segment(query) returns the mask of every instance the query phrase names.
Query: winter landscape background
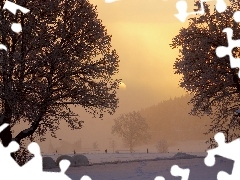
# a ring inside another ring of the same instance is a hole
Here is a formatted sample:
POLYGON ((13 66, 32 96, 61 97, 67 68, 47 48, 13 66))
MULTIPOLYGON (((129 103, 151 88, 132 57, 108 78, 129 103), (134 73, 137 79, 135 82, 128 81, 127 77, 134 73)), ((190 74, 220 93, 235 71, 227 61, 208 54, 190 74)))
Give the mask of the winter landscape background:
MULTIPOLYGON (((206 136, 202 134, 207 131, 210 119, 206 117, 201 119, 188 114, 192 108, 186 104, 191 99, 183 89, 177 86, 181 76, 174 74, 173 64, 179 52, 168 47, 173 37, 178 34, 180 27, 185 27, 187 23, 181 23, 172 15, 177 12, 175 5, 176 1, 164 1, 154 0, 148 1, 140 0, 119 1, 107 4, 103 1, 91 0, 90 2, 97 6, 99 17, 107 28, 109 34, 112 34, 112 41, 113 47, 117 49, 121 60, 119 73, 117 77, 122 78, 122 84, 117 93, 120 100, 119 105, 114 115, 105 114, 104 119, 94 118, 79 107, 71 107, 79 115, 78 119, 84 121, 83 128, 80 130, 71 131, 65 122, 61 122, 59 131, 57 131, 57 138, 53 138, 47 134, 45 142, 39 142, 44 153, 54 153, 57 148, 59 152, 68 153, 75 151, 70 145, 81 141, 81 152, 89 152, 93 151, 93 143, 97 143, 99 151, 103 152, 107 149, 111 152, 110 142, 115 140, 117 149, 125 149, 121 138, 111 133, 111 128, 114 124, 113 120, 121 114, 136 111, 140 111, 141 115, 145 118, 150 127, 149 131, 152 137, 149 143, 146 147, 153 152, 158 141, 165 140, 172 145, 181 141, 207 140, 214 135, 206 136)), ((193 2, 188 0, 189 9, 193 8, 193 2)), ((214 2, 208 2, 213 8, 214 2)), ((25 126, 21 124, 19 129, 25 126)), ((15 134, 19 131, 17 128, 15 134)))
MULTIPOLYGON (((204 164, 204 158, 206 155, 206 153, 200 153, 195 152, 184 154, 179 156, 175 153, 160 154, 156 153, 140 153, 128 154, 130 153, 112 154, 113 153, 107 154, 96 153, 90 154, 83 154, 89 158, 90 164, 89 166, 71 167, 67 170, 66 174, 73 180, 79 180, 82 176, 87 175, 93 179, 100 180, 112 179, 117 180, 129 179, 130 180, 147 180, 145 179, 154 180, 158 176, 162 176, 166 179, 180 180, 182 177, 175 177, 171 175, 170 170, 173 165, 177 165, 182 168, 189 168, 190 170, 189 180, 200 180, 204 179, 213 180, 217 179, 217 175, 219 171, 224 171, 230 174, 233 166, 233 161, 232 161, 219 157, 216 158, 216 162, 213 167, 209 167, 204 164), (199 156, 197 157, 191 157, 191 155, 199 156)), ((58 172, 61 170, 58 167, 53 169, 45 169, 45 171, 58 172)), ((55 155, 47 155, 55 159, 58 157, 55 155)), ((72 154, 68 154, 71 156, 72 154)))
MULTIPOLYGON (((85 155, 89 160, 90 166, 70 167, 67 173, 73 180, 80 179, 81 176, 88 175, 93 179, 99 180, 104 179, 129 179, 133 180, 144 179, 153 179, 157 176, 163 176, 167 179, 182 179, 178 177, 175 178, 170 175, 170 169, 172 165, 176 164, 183 168, 190 168, 190 179, 198 180, 207 179, 215 179, 218 171, 223 170, 230 173, 232 168, 232 162, 222 158, 218 158, 215 166, 211 168, 204 166, 203 157, 205 157, 208 146, 206 142, 209 138, 214 136, 214 134, 204 135, 211 121, 209 117, 205 116, 201 118, 188 115, 192 107, 187 104, 192 97, 179 87, 178 83, 181 77, 174 74, 173 64, 179 52, 168 47, 173 37, 178 33, 180 28, 186 26, 187 22, 182 24, 172 15, 176 13, 175 5, 176 1, 166 0, 123 0, 108 4, 98 0, 90 0, 91 3, 98 6, 99 17, 107 28, 109 34, 113 35, 112 40, 113 47, 116 48, 121 60, 119 73, 116 78, 122 78, 122 83, 118 91, 118 96, 120 100, 119 107, 114 115, 104 115, 104 119, 94 118, 90 115, 80 108, 72 107, 74 111, 79 115, 79 119, 84 121, 83 128, 79 130, 71 131, 65 122, 60 123, 60 130, 56 132, 58 138, 53 138, 47 134, 45 142, 39 142, 43 156, 52 157, 55 161, 58 156, 65 154, 72 156, 73 152, 85 155), (134 147, 134 152, 130 153, 129 148, 124 145, 122 139, 111 133, 114 120, 121 114, 133 111, 138 111, 146 121, 149 127, 149 132, 151 136, 148 142, 142 145, 134 147), (159 153, 156 147, 159 141, 165 141, 167 144, 167 152, 159 153), (186 159, 186 157, 168 159, 181 152, 202 157, 186 159), (113 148, 112 141, 115 144, 113 148)), ((193 8, 193 2, 188 0, 189 8, 193 8)), ((58 168, 49 170, 58 172, 58 168)), ((19 130, 25 125, 20 124, 19 130)), ((15 129, 16 134, 19 129, 15 129)))

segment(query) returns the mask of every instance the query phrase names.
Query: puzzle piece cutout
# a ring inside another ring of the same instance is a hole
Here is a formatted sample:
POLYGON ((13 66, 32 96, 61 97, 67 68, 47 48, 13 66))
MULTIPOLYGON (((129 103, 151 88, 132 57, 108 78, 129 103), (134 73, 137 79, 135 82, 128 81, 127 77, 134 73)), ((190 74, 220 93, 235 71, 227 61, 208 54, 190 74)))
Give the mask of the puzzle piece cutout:
POLYGON ((7 9, 12 13, 15 15, 16 15, 17 10, 19 10, 23 13, 25 14, 29 12, 30 10, 21 6, 18 5, 14 3, 7 0, 4 5, 3 8, 3 9, 7 9))
POLYGON ((88 176, 84 175, 80 180, 93 180, 88 176))
MULTIPOLYGON (((34 179, 36 180, 49 179, 68 180, 72 180, 65 173, 68 168, 69 168, 70 164, 69 160, 61 160, 59 164, 60 170, 62 171, 58 172, 43 172, 43 166, 41 153, 39 145, 35 142, 31 142, 28 146, 28 151, 34 155, 32 159, 21 167, 18 164, 11 156, 11 153, 16 152, 19 148, 20 147, 18 143, 14 141, 13 141, 7 146, 9 147, 4 147, 1 142, 0 145, 0 168, 1 172, 0 175, 0 179, 6 177, 11 180, 18 179, 30 180, 34 179)), ((8 124, 4 123, 4 124, 0 126, 0 132, 2 132, 7 126, 8 128, 8 124)), ((90 180, 92 179, 88 176, 84 176, 79 180, 90 180)))
POLYGON ((13 174, 9 172, 11 171, 9 170, 14 169, 19 170, 20 167, 12 157, 11 158, 11 153, 16 152, 19 148, 19 146, 17 142, 13 141, 7 146, 9 147, 4 147, 1 143, 0 146, 0 158, 1 162, 0 164, 1 174, 4 178, 4 175, 13 174))
MULTIPOLYGON (((3 10, 6 9, 8 10, 15 15, 16 15, 17 10, 19 10, 23 13, 25 14, 29 12, 30 12, 30 10, 21 6, 18 5, 14 3, 7 0, 4 5, 3 8, 3 10)), ((22 27, 20 23, 13 23, 11 27, 11 28, 14 32, 18 33, 22 31, 22 27)))
MULTIPOLYGON (((183 178, 180 180, 188 180, 190 172, 191 171, 187 168, 188 169, 183 169, 178 166, 178 165, 174 165, 171 167, 171 171, 170 171, 172 175, 177 177, 180 176, 183 178)), ((154 180, 165 180, 165 178, 161 176, 157 176, 154 180)))
MULTIPOLYGON (((3 9, 3 10, 7 9, 8 10, 15 15, 16 15, 17 10, 19 10, 23 13, 25 14, 29 12, 30 12, 30 10, 21 6, 18 5, 14 3, 7 0, 4 4, 3 9)), ((16 33, 20 33, 22 31, 22 27, 20 23, 13 23, 11 26, 12 31, 16 33)), ((0 44, 0 50, 2 49, 6 51, 7 51, 7 47, 3 44, 0 44)))
MULTIPOLYGON (((187 8, 188 6, 186 1, 184 0, 179 0, 176 4, 176 9, 178 10, 178 14, 174 14, 176 18, 178 18, 181 22, 185 22, 186 18, 190 15, 198 14, 203 15, 205 13, 204 8, 203 2, 206 1, 204 2, 208 1, 212 1, 210 0, 200 0, 201 8, 200 10, 195 12, 196 11, 192 12, 187 12, 187 8)), ((227 6, 224 0, 215 0, 217 1, 216 4, 216 10, 220 13, 224 12, 226 10, 227 6)))
POLYGON ((217 133, 214 137, 216 142, 218 143, 218 147, 207 151, 208 154, 204 160, 204 163, 208 166, 213 166, 215 163, 215 155, 218 155, 234 161, 232 172, 232 174, 231 175, 223 171, 220 171, 217 176, 217 179, 220 180, 235 180, 239 179, 240 175, 240 170, 239 172, 240 166, 240 152, 239 154, 240 146, 240 138, 228 143, 225 142, 225 137, 223 133, 217 133))
MULTIPOLYGON (((240 68, 240 58, 234 58, 232 52, 233 48, 238 47, 240 47, 240 39, 236 40, 233 40, 232 38, 233 34, 233 30, 232 29, 228 27, 228 28, 223 29, 223 32, 227 33, 227 35, 228 47, 222 46, 217 47, 216 50, 216 55, 220 58, 221 58, 227 55, 229 56, 230 63, 230 67, 233 68, 240 68)), ((236 22, 240 22, 240 11, 236 11, 234 14, 234 19, 236 22)), ((240 70, 238 73, 238 77, 240 78, 240 70)))
POLYGON ((236 13, 235 11, 233 17, 236 22, 239 23, 240 21, 240 11, 236 11, 236 13))

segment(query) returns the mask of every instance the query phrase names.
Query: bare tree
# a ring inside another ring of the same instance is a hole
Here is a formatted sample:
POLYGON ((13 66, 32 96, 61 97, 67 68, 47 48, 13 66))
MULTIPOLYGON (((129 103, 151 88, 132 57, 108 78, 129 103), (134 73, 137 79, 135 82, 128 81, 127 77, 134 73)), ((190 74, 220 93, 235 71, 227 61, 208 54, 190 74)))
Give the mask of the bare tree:
POLYGON ((73 144, 73 149, 77 152, 83 151, 82 150, 82 140, 80 139, 73 144))
POLYGON ((92 147, 94 151, 98 150, 99 146, 98 148, 98 143, 97 142, 93 142, 92 147))
POLYGON ((168 146, 167 141, 163 140, 162 140, 158 141, 158 143, 156 144, 156 148, 159 153, 164 153, 168 152, 168 146))
MULTIPOLYGON (((19 11, 15 15, 7 10, 1 10, 0 15, 0 40, 9 50, 0 52, 0 109, 2 113, 0 120, 0 125, 4 123, 10 124, 10 126, 0 133, 0 138, 5 148, 13 140, 24 146, 25 139, 45 141, 44 134, 49 133, 56 138, 55 132, 59 129, 59 125, 61 121, 66 121, 72 130, 82 128, 82 123, 71 110, 69 105, 80 106, 95 117, 97 115, 102 118, 104 113, 113 114, 117 108, 118 100, 116 93, 120 80, 112 78, 118 71, 119 58, 116 52, 111 46, 111 36, 107 34, 107 30, 97 16, 96 7, 90 4, 88 0, 47 0, 43 1, 35 0, 30 0, 26 1, 14 0, 15 3, 30 10, 26 15, 19 11), (21 123, 28 123, 29 127, 21 131, 13 138, 13 131, 15 126, 21 123), (17 22, 21 24, 22 28, 22 32, 18 33, 14 33, 11 29, 12 22, 17 22)), ((0 2, 1 9, 3 9, 4 1, 0 2)), ((21 152, 18 157, 21 158, 21 152)))
MULTIPOLYGON (((173 48, 178 48, 180 53, 174 65, 175 73, 183 76, 179 85, 194 96, 190 101, 193 106, 191 113, 193 115, 200 116, 207 115, 212 118, 212 122, 207 133, 214 133, 221 131, 225 133, 227 141, 231 141, 234 137, 239 137, 240 131, 239 115, 237 111, 240 106, 239 102, 240 96, 240 80, 238 77, 238 69, 231 69, 230 64, 229 57, 227 56, 220 58, 216 55, 216 48, 219 46, 228 46, 227 35, 222 31, 229 26, 233 31, 233 39, 240 39, 240 25, 233 20, 234 12, 238 11, 240 7, 239 1, 230 0, 230 5, 225 12, 219 13, 215 10, 212 14, 208 5, 205 3, 205 13, 199 17, 191 18, 189 20, 189 24, 187 28, 182 28, 179 32, 179 34, 174 37, 170 46, 173 48)), ((239 58, 239 48, 233 48, 233 56, 239 58)), ((214 147, 216 145, 214 139, 209 139, 210 147, 214 147)), ((195 5, 200 9, 200 4, 198 0, 195 5)))
POLYGON ((57 150, 56 149, 53 145, 51 141, 51 139, 49 145, 48 149, 49 153, 53 153, 57 150))
POLYGON ((117 143, 113 140, 110 141, 110 147, 112 148, 113 154, 115 152, 116 144, 117 143))
POLYGON ((148 132, 149 127, 145 120, 140 114, 141 113, 137 112, 133 111, 135 112, 129 112, 131 113, 121 115, 120 117, 114 120, 116 122, 115 123, 112 128, 112 133, 114 134, 118 134, 123 140, 126 146, 130 148, 130 152, 133 152, 133 148, 137 145, 140 145, 147 142, 150 138, 150 134, 148 132))

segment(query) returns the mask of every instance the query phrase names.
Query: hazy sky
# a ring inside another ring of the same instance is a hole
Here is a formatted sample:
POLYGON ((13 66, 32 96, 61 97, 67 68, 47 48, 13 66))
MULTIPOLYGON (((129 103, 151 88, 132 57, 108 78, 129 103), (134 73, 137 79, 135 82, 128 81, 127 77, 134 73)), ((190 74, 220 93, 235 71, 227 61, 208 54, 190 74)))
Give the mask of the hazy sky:
POLYGON ((182 24, 175 18, 173 14, 176 13, 175 4, 171 2, 159 0, 123 0, 113 3, 108 4, 103 1, 96 0, 89 1, 98 6, 99 18, 103 20, 103 24, 107 27, 109 34, 113 35, 112 44, 119 54, 121 62, 118 77, 122 79, 126 86, 125 92, 119 93, 120 100, 126 110, 137 109, 155 104, 166 99, 184 94, 184 91, 178 87, 178 83, 180 76, 173 74, 173 64, 178 52, 170 48, 169 45, 173 36, 177 34, 182 24))
MULTIPOLYGON (((104 142, 106 147, 111 137, 110 131, 113 118, 118 116, 119 114, 141 109, 158 103, 171 97, 177 97, 185 94, 185 91, 177 86, 181 76, 174 74, 173 65, 178 54, 178 50, 172 50, 169 46, 173 37, 178 34, 180 28, 189 23, 182 23, 173 15, 177 13, 175 5, 177 0, 122 0, 112 3, 105 3, 104 0, 90 0, 91 3, 97 6, 99 17, 108 30, 108 34, 112 34, 112 47, 117 50, 121 61, 119 73, 116 77, 121 78, 126 87, 119 90, 118 93, 120 100, 119 108, 114 116, 108 116, 102 121, 98 119, 94 119, 82 112, 81 117, 85 122, 83 130, 73 131, 67 130, 63 132, 59 132, 59 138, 63 139, 67 141, 73 142, 80 138, 82 139, 84 147, 90 147, 95 140, 100 144, 104 142)), ((189 11, 192 11, 193 1, 189 1, 189 11)), ((60 144, 52 139, 54 145, 60 144)), ((80 107, 75 112, 81 112, 80 107)), ((67 126, 63 124, 62 127, 67 126)))

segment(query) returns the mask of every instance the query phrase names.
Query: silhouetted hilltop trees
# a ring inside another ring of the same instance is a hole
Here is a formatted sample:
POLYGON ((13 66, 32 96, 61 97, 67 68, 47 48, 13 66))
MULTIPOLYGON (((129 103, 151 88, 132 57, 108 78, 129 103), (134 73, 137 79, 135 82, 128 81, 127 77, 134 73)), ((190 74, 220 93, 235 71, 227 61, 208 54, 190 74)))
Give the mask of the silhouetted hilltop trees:
POLYGON ((81 139, 77 140, 76 142, 72 143, 68 142, 64 140, 61 140, 60 142, 60 146, 58 147, 54 147, 51 142, 50 140, 48 151, 48 153, 56 153, 57 150, 57 153, 61 154, 66 153, 73 153, 74 151, 77 152, 81 152, 82 150, 82 143, 81 139))
POLYGON ((209 116, 200 117, 202 118, 189 115, 191 109, 191 105, 187 104, 192 96, 187 95, 180 97, 164 101, 158 104, 142 110, 140 111, 141 115, 145 118, 149 126, 152 138, 152 142, 156 142, 156 140, 178 141, 187 140, 195 140, 206 139, 206 135, 203 134, 208 130, 207 125, 211 123, 209 116))

